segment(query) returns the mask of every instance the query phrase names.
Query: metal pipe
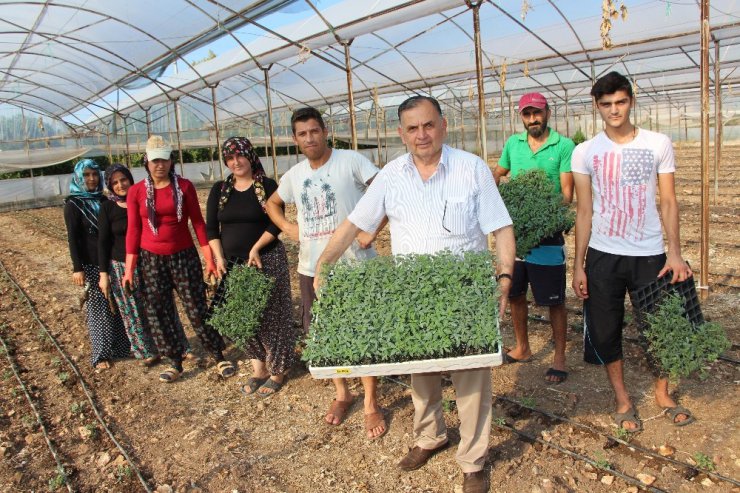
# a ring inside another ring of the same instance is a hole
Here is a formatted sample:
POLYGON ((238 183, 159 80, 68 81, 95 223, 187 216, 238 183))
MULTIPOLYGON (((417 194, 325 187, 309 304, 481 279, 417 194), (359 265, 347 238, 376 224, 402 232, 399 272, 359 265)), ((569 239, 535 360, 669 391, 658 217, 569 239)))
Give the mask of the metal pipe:
POLYGON ((219 125, 218 124, 218 120, 216 98, 216 88, 218 84, 211 85, 212 106, 214 119, 214 124, 216 143, 216 147, 218 158, 219 165, 220 179, 223 180, 224 178, 224 174, 223 169, 224 165, 222 155, 219 151, 219 147, 221 142, 219 125))
POLYGON ((480 9, 482 2, 473 3, 469 0, 466 0, 466 3, 473 13, 474 41, 476 68, 476 75, 478 95, 478 122, 479 138, 481 143, 480 147, 481 157, 484 162, 488 163, 487 142, 486 115, 484 86, 483 77, 482 52, 480 30, 480 9))
POLYGON ((514 114, 515 116, 511 93, 508 94, 509 112, 509 120, 510 134, 514 135, 514 129, 516 125, 515 123, 515 119, 514 114))
POLYGON ((569 90, 565 89, 565 122, 566 134, 569 138, 571 136, 570 129, 569 120, 570 116, 569 111, 569 106, 568 91, 569 90))
MULTIPOLYGON (((592 119, 593 125, 592 132, 590 137, 594 137, 598 133, 596 129, 596 104, 595 99, 592 108, 592 119)), ((595 72, 595 68, 593 60, 591 63, 591 77, 592 87, 596 81, 595 72)))
POLYGON ((180 124, 180 113, 179 108, 178 99, 173 100, 175 114, 176 134, 178 149, 179 158, 180 162, 181 176, 184 176, 184 162, 182 149, 181 145, 180 124))
POLYGON ((275 140, 271 96, 269 72, 271 65, 262 69, 264 73, 265 83, 266 99, 267 103, 271 150, 274 172, 274 180, 279 183, 278 169, 275 140))
POLYGON ((465 138, 464 117, 464 102, 462 99, 461 101, 460 117, 461 119, 460 127, 461 137, 461 146, 462 150, 465 150, 465 138))
POLYGON ((502 86, 500 93, 500 105, 501 127, 501 147, 502 151, 506 139, 505 116, 504 89, 502 86))
POLYGON ((146 130, 147 132, 147 141, 151 134, 151 124, 150 109, 152 108, 147 108, 145 111, 146 130))
POLYGON ((709 41, 709 0, 701 0, 701 7, 701 206, 701 249, 700 292, 702 300, 708 296, 709 287, 708 283, 709 265, 709 168, 708 162, 709 146, 709 55, 708 51, 709 41))
POLYGON ((385 159, 384 163, 386 163, 387 165, 388 159, 388 136, 387 117, 387 113, 385 109, 383 111, 383 123, 384 129, 385 151, 385 159))
POLYGON ((125 145, 126 153, 126 164, 127 168, 131 168, 130 152, 129 145, 129 138, 128 133, 127 116, 122 116, 123 123, 124 127, 125 145))
POLYGON ((378 164, 379 168, 381 165, 381 148, 380 125, 380 117, 378 100, 377 95, 377 91, 376 94, 375 109, 376 131, 377 150, 378 164))
POLYGON ((714 162, 714 205, 718 204, 719 182, 719 172, 722 150, 723 123, 722 112, 722 102, 720 72, 720 44, 719 40, 715 40, 714 45, 715 50, 714 63, 714 79, 715 99, 714 103, 715 115, 715 139, 714 162))
POLYGON ((347 81, 348 100, 350 116, 351 144, 353 150, 357 150, 358 146, 356 128, 356 119, 352 79, 352 71, 350 55, 350 46, 353 40, 342 41, 342 45, 344 46, 345 62, 345 66, 347 81))
POLYGON ((333 114, 333 108, 330 104, 329 109, 330 126, 331 136, 332 148, 336 148, 336 137, 335 124, 333 114))

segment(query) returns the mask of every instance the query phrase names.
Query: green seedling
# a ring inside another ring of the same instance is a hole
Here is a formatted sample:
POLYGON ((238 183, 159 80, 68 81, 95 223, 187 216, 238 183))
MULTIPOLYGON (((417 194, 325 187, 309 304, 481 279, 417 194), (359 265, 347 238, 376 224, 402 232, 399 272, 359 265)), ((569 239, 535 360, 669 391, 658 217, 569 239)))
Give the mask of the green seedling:
POLYGON ((575 213, 568 205, 563 203, 562 195, 556 192, 554 185, 543 170, 535 169, 520 174, 503 184, 499 188, 501 196, 512 219, 516 240, 516 256, 523 258, 545 238, 549 237, 556 233, 571 229, 575 223, 575 213))
POLYGON ((121 483, 130 478, 133 473, 131 467, 128 465, 119 465, 116 472, 117 482, 121 483))
POLYGON ((11 395, 14 399, 15 398, 18 396, 19 390, 17 387, 13 387, 11 390, 11 395))
POLYGON ((695 327, 686 316, 682 298, 677 294, 667 294, 657 305, 655 312, 645 314, 647 325, 644 334, 648 341, 648 349, 658 362, 663 371, 674 381, 698 371, 700 377, 707 377, 706 365, 716 360, 731 345, 724 331, 719 324, 707 322, 695 327))
POLYGON ((692 456, 697 466, 701 469, 711 472, 715 471, 716 466, 712 459, 708 456, 702 452, 697 452, 692 456))
POLYGON ((72 403, 70 407, 70 411, 74 414, 80 414, 84 412, 85 406, 85 402, 83 401, 79 401, 81 402, 76 402, 72 403))
POLYGON ((618 427, 616 431, 616 437, 621 440, 625 442, 630 442, 632 435, 628 430, 622 427, 618 427))
POLYGON ((53 367, 57 368, 61 365, 61 361, 60 358, 56 357, 52 357, 51 362, 51 363, 53 367))
POLYGON ((22 416, 21 421, 23 425, 27 428, 33 428, 37 425, 37 421, 36 420, 33 416, 29 414, 26 414, 22 416))
POLYGON ((96 440, 99 436, 99 432, 97 427, 94 423, 90 423, 86 425, 85 424, 85 429, 89 432, 89 436, 90 440, 96 440))
POLYGON ((12 370, 11 369, 7 369, 3 372, 2 376, 3 380, 7 380, 11 378, 14 374, 12 370))
POLYGON ((499 426, 504 426, 507 424, 505 418, 501 417, 499 417, 494 419, 494 423, 499 426))
POLYGON ((499 342, 497 326, 497 288, 493 275, 492 255, 488 252, 468 252, 460 257, 446 251, 433 255, 402 255, 391 257, 379 257, 363 262, 342 262, 326 267, 322 275, 324 281, 319 298, 313 305, 312 327, 302 358, 312 366, 336 366, 387 363, 461 356, 496 352, 499 342))
POLYGON ((69 379, 69 373, 67 372, 59 372, 57 375, 57 377, 62 384, 65 384, 69 379))
POLYGON ((268 296, 264 295, 271 292, 274 281, 256 268, 245 265, 238 265, 231 269, 226 280, 226 288, 225 301, 217 306, 215 308, 209 322, 219 333, 231 339, 238 348, 245 350, 259 327, 263 312, 268 302, 268 296))

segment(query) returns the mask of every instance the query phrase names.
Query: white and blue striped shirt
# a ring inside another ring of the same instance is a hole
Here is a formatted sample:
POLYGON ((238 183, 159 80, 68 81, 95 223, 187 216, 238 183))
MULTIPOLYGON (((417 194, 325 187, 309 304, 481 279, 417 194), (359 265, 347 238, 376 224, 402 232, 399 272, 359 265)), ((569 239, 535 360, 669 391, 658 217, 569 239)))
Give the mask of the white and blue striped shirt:
POLYGON ((491 171, 478 156, 444 145, 439 165, 436 171, 427 181, 423 181, 409 153, 390 162, 379 172, 348 218, 354 225, 367 232, 375 232, 384 216, 389 218, 392 254, 422 253, 429 254, 447 249, 456 253, 464 251, 482 251, 487 249, 487 234, 513 223, 495 185, 491 171))

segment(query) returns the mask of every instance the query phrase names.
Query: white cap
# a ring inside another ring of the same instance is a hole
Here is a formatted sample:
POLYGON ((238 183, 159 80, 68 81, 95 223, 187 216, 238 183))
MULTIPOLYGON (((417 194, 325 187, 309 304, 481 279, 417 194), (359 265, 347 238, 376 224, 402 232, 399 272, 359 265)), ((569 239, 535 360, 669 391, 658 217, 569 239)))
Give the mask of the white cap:
POLYGON ((147 160, 152 161, 157 159, 170 160, 172 151, 172 149, 161 136, 153 135, 147 140, 146 149, 147 160))

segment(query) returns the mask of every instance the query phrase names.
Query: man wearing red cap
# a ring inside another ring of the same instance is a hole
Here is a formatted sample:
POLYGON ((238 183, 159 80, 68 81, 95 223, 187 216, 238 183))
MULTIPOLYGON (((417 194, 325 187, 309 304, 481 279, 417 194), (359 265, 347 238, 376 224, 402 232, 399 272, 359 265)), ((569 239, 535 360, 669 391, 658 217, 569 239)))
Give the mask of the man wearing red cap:
MULTIPOLYGON (((517 259, 514 269, 512 286, 509 294, 512 320, 516 339, 516 347, 504 355, 507 363, 528 362, 532 357, 527 330, 528 306, 526 297, 527 287, 531 286, 535 301, 539 306, 548 306, 555 345, 553 364, 546 372, 545 379, 548 383, 562 383, 567 377, 565 358, 566 333, 567 323, 565 301, 566 276, 564 242, 562 232, 545 239, 523 259, 517 259)), ((570 165, 572 152, 575 146, 573 141, 548 127, 550 112, 546 99, 541 93, 527 93, 521 97, 518 107, 525 131, 509 138, 505 145, 498 165, 494 171, 495 182, 499 183, 501 177, 509 174, 513 177, 528 170, 539 168, 544 170, 558 192, 562 193, 564 202, 571 203, 573 194, 573 181, 570 165)))

